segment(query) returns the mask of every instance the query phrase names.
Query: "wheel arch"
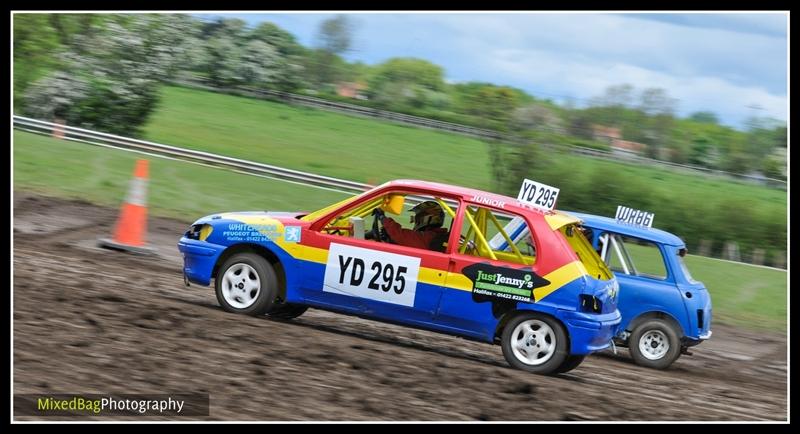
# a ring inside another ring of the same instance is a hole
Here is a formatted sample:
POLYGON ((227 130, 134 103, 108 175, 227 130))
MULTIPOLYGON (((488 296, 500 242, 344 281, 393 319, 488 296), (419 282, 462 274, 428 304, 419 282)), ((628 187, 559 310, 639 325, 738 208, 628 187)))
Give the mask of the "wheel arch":
POLYGON ((679 322, 675 317, 668 313, 663 311, 648 311, 639 315, 629 322, 626 328, 626 332, 632 333, 634 329, 644 322, 653 319, 659 319, 668 323, 678 335, 679 338, 683 338, 685 334, 683 329, 679 322))
POLYGON ((284 268, 277 255, 267 248, 261 245, 249 243, 242 243, 231 245, 221 253, 214 266, 211 275, 212 279, 216 279, 220 267, 227 259, 236 254, 243 253, 253 253, 262 257, 270 263, 273 267, 278 280, 279 288, 278 296, 284 300, 286 296, 286 277, 284 268))

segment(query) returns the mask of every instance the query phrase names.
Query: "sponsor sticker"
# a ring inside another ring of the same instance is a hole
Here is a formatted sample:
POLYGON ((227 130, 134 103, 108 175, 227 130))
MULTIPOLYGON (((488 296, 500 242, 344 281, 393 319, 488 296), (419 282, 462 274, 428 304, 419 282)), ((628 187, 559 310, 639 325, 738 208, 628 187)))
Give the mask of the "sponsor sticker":
POLYGON ((262 242, 282 236, 282 229, 280 225, 276 224, 258 224, 232 223, 223 229, 222 236, 231 241, 262 242))
POLYGON ((413 307, 415 299, 420 263, 419 258, 340 244, 331 242, 325 271, 323 291, 349 296, 365 298, 390 303, 413 307))
POLYGON ((535 302, 533 290, 551 283, 531 270, 526 270, 495 266, 487 263, 481 264, 474 264, 464 268, 462 273, 473 282, 473 294, 494 298, 531 303, 535 302))
POLYGON ((287 242, 301 242, 301 226, 286 226, 284 229, 284 240, 287 242))

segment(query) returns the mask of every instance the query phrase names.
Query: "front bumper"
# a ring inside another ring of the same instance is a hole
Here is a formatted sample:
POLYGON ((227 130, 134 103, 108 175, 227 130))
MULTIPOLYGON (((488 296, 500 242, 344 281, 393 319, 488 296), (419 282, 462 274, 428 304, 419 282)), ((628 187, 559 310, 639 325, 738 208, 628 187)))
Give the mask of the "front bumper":
POLYGON ((210 284, 213 269, 225 247, 203 241, 182 237, 178 243, 178 248, 183 257, 184 265, 183 270, 184 280, 196 284, 206 286, 210 284))
POLYGON ((567 328, 570 340, 570 354, 583 355, 602 350, 609 347, 614 336, 621 321, 621 315, 618 310, 605 314, 594 314, 581 312, 560 310, 559 313, 567 328))

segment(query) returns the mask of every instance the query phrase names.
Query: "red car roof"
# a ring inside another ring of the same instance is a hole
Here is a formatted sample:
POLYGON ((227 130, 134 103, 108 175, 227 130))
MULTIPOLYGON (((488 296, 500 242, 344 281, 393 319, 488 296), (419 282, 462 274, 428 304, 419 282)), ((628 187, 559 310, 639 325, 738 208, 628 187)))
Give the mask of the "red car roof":
POLYGON ((500 208, 518 212, 532 212, 544 215, 557 213, 553 211, 544 211, 519 202, 516 198, 476 189, 441 183, 418 180, 401 179, 387 182, 380 186, 381 188, 390 186, 393 187, 407 187, 438 191, 449 194, 458 196, 467 201, 486 204, 500 207, 500 208), (496 203, 488 203, 483 201, 486 200, 496 203), (502 206, 498 206, 497 203, 502 203, 502 206))

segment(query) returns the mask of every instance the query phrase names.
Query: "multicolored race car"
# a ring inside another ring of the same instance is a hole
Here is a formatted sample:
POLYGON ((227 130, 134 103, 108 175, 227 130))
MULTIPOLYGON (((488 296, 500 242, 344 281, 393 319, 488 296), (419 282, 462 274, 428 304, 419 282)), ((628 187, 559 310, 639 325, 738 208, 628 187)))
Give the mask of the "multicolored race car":
MULTIPOLYGON (((687 251, 684 242, 676 235, 652 227, 653 214, 620 206, 616 218, 611 218, 568 211, 566 212, 582 220, 582 230, 593 246, 618 279, 620 291, 618 304, 622 317, 615 341, 618 345, 629 348, 632 358, 638 365, 664 370, 683 354, 691 354, 688 349, 711 337, 711 297, 704 284, 693 279, 683 259, 687 251)), ((509 222, 504 228, 514 243, 525 243, 529 236, 527 229, 518 218, 509 222)), ((511 251, 503 238, 495 236, 490 242, 492 248, 502 251, 511 251)))
POLYGON ((208 286, 213 279, 218 302, 226 311, 286 319, 297 317, 311 307, 410 326, 500 345, 510 366, 540 374, 564 373, 578 366, 587 354, 610 347, 621 317, 617 305, 618 282, 578 227, 579 219, 557 211, 542 211, 516 199, 472 189, 421 181, 397 180, 311 213, 265 212, 235 212, 207 216, 197 220, 177 243, 184 258, 184 281, 208 286), (425 209, 442 208, 438 244, 425 248, 399 244, 389 235, 398 231, 398 224, 382 214, 402 215, 406 204, 436 204, 425 209), (503 226, 517 217, 533 236, 523 244, 510 243, 510 249, 492 249, 487 240, 497 235, 511 241, 503 226))

